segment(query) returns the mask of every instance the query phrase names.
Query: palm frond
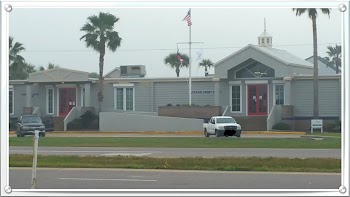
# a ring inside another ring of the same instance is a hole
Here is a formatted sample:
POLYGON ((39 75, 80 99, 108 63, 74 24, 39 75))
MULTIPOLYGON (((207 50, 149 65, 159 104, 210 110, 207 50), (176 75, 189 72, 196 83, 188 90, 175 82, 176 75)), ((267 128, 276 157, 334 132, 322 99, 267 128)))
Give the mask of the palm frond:
POLYGON ((91 24, 95 29, 99 29, 101 30, 103 29, 102 22, 99 18, 98 16, 94 15, 93 16, 89 16, 88 19, 91 24))
POLYGON ((306 12, 307 9, 303 8, 305 9, 296 8, 291 9, 294 11, 295 11, 297 17, 298 16, 299 16, 306 12))
POLYGON ((102 20, 103 29, 106 30, 113 30, 114 26, 114 24, 120 19, 113 15, 114 14, 100 12, 99 14, 99 18, 101 22, 102 20))
POLYGON ((331 9, 329 8, 321 8, 322 13, 325 14, 327 14, 330 18, 330 13, 331 9))
POLYGON ((209 67, 209 68, 213 66, 213 64, 211 60, 209 59, 203 59, 202 62, 199 63, 199 66, 208 67, 209 67))
POLYGON ((110 50, 114 52, 121 44, 122 38, 119 37, 119 33, 115 31, 108 31, 107 33, 106 31, 107 46, 110 50))

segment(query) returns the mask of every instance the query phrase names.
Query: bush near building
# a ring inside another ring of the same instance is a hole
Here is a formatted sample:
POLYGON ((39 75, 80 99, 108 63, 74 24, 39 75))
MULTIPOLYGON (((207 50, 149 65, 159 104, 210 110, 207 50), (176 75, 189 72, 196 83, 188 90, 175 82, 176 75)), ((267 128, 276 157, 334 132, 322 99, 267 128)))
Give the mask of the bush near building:
POLYGON ((67 129, 70 130, 98 130, 99 128, 99 119, 98 115, 95 115, 95 113, 91 111, 87 111, 82 115, 81 114, 80 118, 76 119, 69 123, 68 122, 67 129))

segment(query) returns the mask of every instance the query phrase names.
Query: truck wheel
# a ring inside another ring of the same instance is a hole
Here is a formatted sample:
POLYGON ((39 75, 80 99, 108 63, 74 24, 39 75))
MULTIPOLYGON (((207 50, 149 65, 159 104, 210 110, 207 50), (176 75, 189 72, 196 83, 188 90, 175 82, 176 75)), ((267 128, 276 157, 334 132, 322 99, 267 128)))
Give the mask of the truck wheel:
POLYGON ((220 133, 215 129, 215 133, 216 137, 220 137, 220 133))
POLYGON ((207 129, 204 129, 204 135, 205 137, 209 137, 209 132, 208 134, 207 129))

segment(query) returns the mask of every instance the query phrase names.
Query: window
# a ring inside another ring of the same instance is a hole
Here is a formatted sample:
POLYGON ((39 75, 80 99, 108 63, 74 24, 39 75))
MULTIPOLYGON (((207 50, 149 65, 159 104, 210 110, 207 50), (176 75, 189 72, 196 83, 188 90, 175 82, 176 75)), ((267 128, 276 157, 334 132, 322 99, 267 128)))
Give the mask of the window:
POLYGON ((9 92, 9 112, 12 116, 14 113, 14 93, 13 89, 10 89, 9 92))
POLYGON ((54 101, 54 93, 53 88, 47 88, 47 95, 46 93, 47 97, 47 114, 51 114, 55 113, 53 111, 54 105, 53 107, 54 101))
POLYGON ((263 37, 261 41, 263 41, 260 43, 264 44, 264 38, 263 37))
POLYGON ((115 90, 115 109, 124 110, 134 111, 134 88, 132 87, 116 87, 115 90))
POLYGON ((284 105, 284 85, 282 84, 278 84, 280 85, 275 85, 275 104, 278 105, 284 105))
POLYGON ((234 112, 241 112, 241 86, 239 85, 233 85, 235 86, 231 86, 231 111, 234 112))
POLYGON ((269 43, 269 38, 267 38, 267 43, 269 43))
POLYGON ((81 107, 85 107, 85 88, 82 88, 81 91, 81 107))

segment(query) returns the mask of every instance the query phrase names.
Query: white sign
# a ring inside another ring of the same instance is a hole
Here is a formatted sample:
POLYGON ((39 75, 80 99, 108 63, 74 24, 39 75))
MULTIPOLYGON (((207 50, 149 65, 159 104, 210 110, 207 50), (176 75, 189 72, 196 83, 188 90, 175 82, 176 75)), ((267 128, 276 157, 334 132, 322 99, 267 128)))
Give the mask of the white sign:
POLYGON ((312 119, 311 122, 311 134, 313 134, 313 130, 316 129, 320 129, 322 134, 323 132, 323 120, 321 119, 312 119))

